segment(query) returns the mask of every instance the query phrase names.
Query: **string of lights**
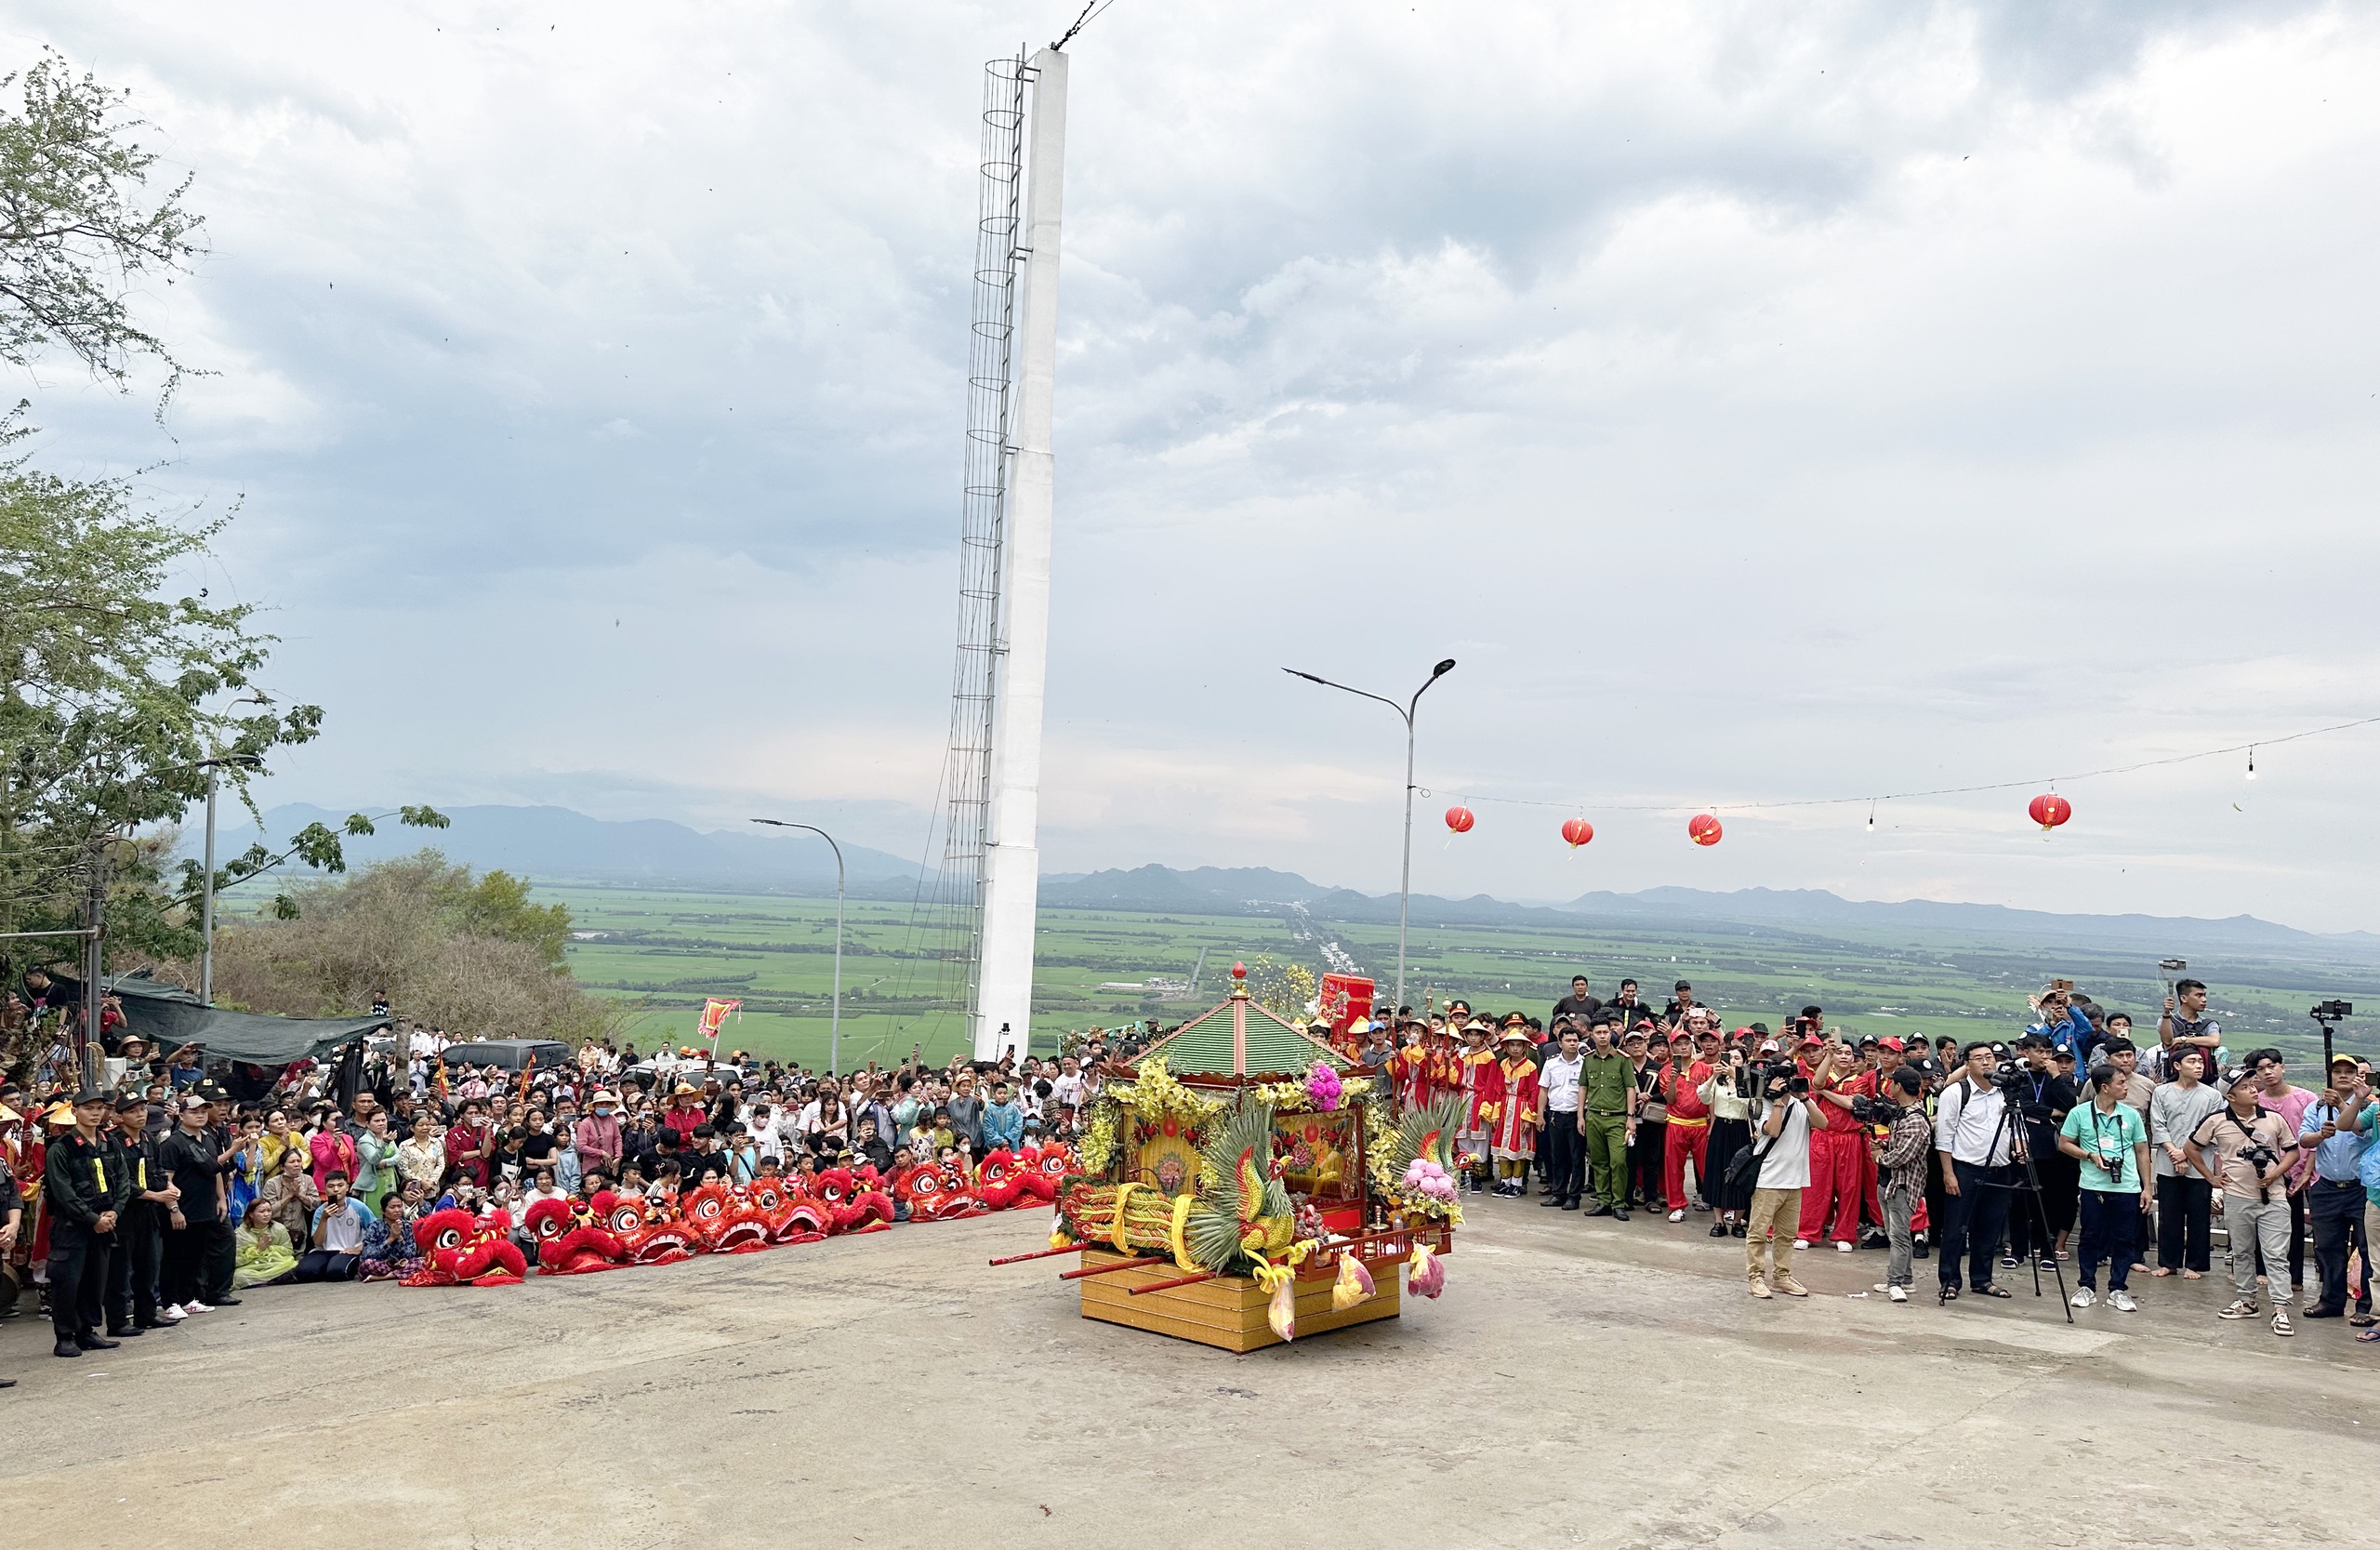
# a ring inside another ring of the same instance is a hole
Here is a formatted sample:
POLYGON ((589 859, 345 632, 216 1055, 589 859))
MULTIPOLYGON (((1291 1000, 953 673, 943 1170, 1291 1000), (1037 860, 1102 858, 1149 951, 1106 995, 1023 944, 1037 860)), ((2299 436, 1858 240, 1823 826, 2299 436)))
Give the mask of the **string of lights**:
POLYGON ((2247 778, 2254 779, 2255 750, 2378 724, 2379 715, 2281 735, 2096 769, 2035 777, 1950 787, 1818 798, 1634 804, 1549 800, 1477 794, 1461 790, 1438 792, 1423 788, 1419 794, 1426 796, 1448 795, 1462 802, 1540 807, 1568 811, 1668 813, 1725 810, 1732 812, 1868 804, 1871 809, 1885 802, 2026 788, 2055 788, 2061 785, 2230 755, 2247 755, 2247 778))

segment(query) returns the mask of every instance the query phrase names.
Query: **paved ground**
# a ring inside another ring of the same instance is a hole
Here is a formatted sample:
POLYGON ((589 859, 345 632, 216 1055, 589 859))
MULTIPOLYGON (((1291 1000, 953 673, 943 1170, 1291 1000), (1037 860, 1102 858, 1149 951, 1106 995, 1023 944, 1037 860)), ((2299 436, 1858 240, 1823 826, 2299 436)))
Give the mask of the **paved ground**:
POLYGON ((1240 1358, 1082 1320, 1049 1262, 988 1270, 985 1257, 1036 1246, 1047 1215, 1023 1212, 743 1257, 483 1292, 334 1286, 271 1290, 116 1352, 54 1361, 30 1315, 0 1329, 0 1371, 23 1381, 1 1398, 0 1502, 83 1545, 636 1546, 1100 1546, 1102 1550, 1402 1543, 1421 1545, 2092 1546, 2369 1543, 2369 1503, 2354 1494, 2380 1462, 2380 1353, 2330 1322, 2288 1340, 2214 1319, 2217 1283, 2144 1282, 2139 1315, 2093 1309, 2069 1329, 2052 1299, 1951 1308, 1848 1299, 1879 1276, 1883 1255, 1803 1255, 1813 1300, 1756 1305, 1740 1291, 1739 1245, 1709 1240, 1700 1223, 1619 1225, 1494 1200, 1474 1211, 1437 1303, 1413 1301, 1407 1318, 1240 1358))

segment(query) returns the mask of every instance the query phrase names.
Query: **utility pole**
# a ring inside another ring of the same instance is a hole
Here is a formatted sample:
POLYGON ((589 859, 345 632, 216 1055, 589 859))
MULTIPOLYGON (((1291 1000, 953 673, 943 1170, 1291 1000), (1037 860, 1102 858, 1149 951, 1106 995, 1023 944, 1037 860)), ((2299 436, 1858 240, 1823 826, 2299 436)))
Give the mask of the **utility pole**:
POLYGON ((107 851, 114 837, 106 835, 92 846, 88 861, 83 961, 83 1026, 76 1063, 83 1085, 96 1088, 102 1068, 101 1004, 103 994, 103 921, 107 884, 107 851))

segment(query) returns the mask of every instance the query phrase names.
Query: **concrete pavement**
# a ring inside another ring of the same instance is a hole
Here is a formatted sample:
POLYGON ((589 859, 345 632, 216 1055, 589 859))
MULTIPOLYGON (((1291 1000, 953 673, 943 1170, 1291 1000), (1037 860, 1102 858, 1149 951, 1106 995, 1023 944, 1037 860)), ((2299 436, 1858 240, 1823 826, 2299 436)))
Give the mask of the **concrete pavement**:
POLYGON ((1705 1237, 1709 1218, 1621 1224, 1483 1199, 1451 1258, 1443 1299, 1408 1301, 1406 1318, 1240 1358, 1080 1319, 1054 1261, 988 1269, 985 1258, 1038 1245, 1047 1212, 1016 1212, 732 1258, 483 1291, 350 1286, 270 1289, 115 1351, 56 1361, 31 1313, 0 1330, 7 1436, 0 1487, 15 1522, 50 1524, 83 1546, 304 1543, 408 1546, 886 1545, 1210 1547, 1374 1542, 1467 1545, 2180 1545, 2363 1538, 2369 1516, 2350 1491, 2374 1468, 2380 1354, 2333 1320, 2289 1339, 2215 1318, 2224 1284, 2136 1281, 2142 1313, 2088 1310, 2069 1328, 2052 1297, 1953 1307, 1849 1298, 1881 1277, 1882 1253, 1799 1255, 1811 1300, 1755 1303, 1741 1291, 1741 1244, 1705 1237))

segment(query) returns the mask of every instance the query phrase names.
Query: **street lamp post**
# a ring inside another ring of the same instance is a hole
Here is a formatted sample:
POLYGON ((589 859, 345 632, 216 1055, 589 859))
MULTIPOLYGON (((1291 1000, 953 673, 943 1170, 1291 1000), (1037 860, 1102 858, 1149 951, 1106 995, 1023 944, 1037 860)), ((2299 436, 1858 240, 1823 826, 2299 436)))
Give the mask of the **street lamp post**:
POLYGON ((1425 681, 1404 706, 1382 696, 1296 669, 1283 669, 1292 676, 1385 704, 1403 718, 1408 733, 1398 947, 1395 988, 1391 1023, 1405 1005, 1407 940, 1409 907, 1410 864, 1415 760, 1415 715, 1421 694, 1457 665, 1450 657, 1438 662, 1425 681))
POLYGON ((760 824, 811 832, 826 841, 835 854, 838 875, 836 936, 834 957, 832 1010, 830 1023, 829 1075, 839 1073, 840 964, 843 946, 845 882, 844 862, 838 842, 824 830, 813 826, 767 818, 756 818, 750 821, 760 824))

